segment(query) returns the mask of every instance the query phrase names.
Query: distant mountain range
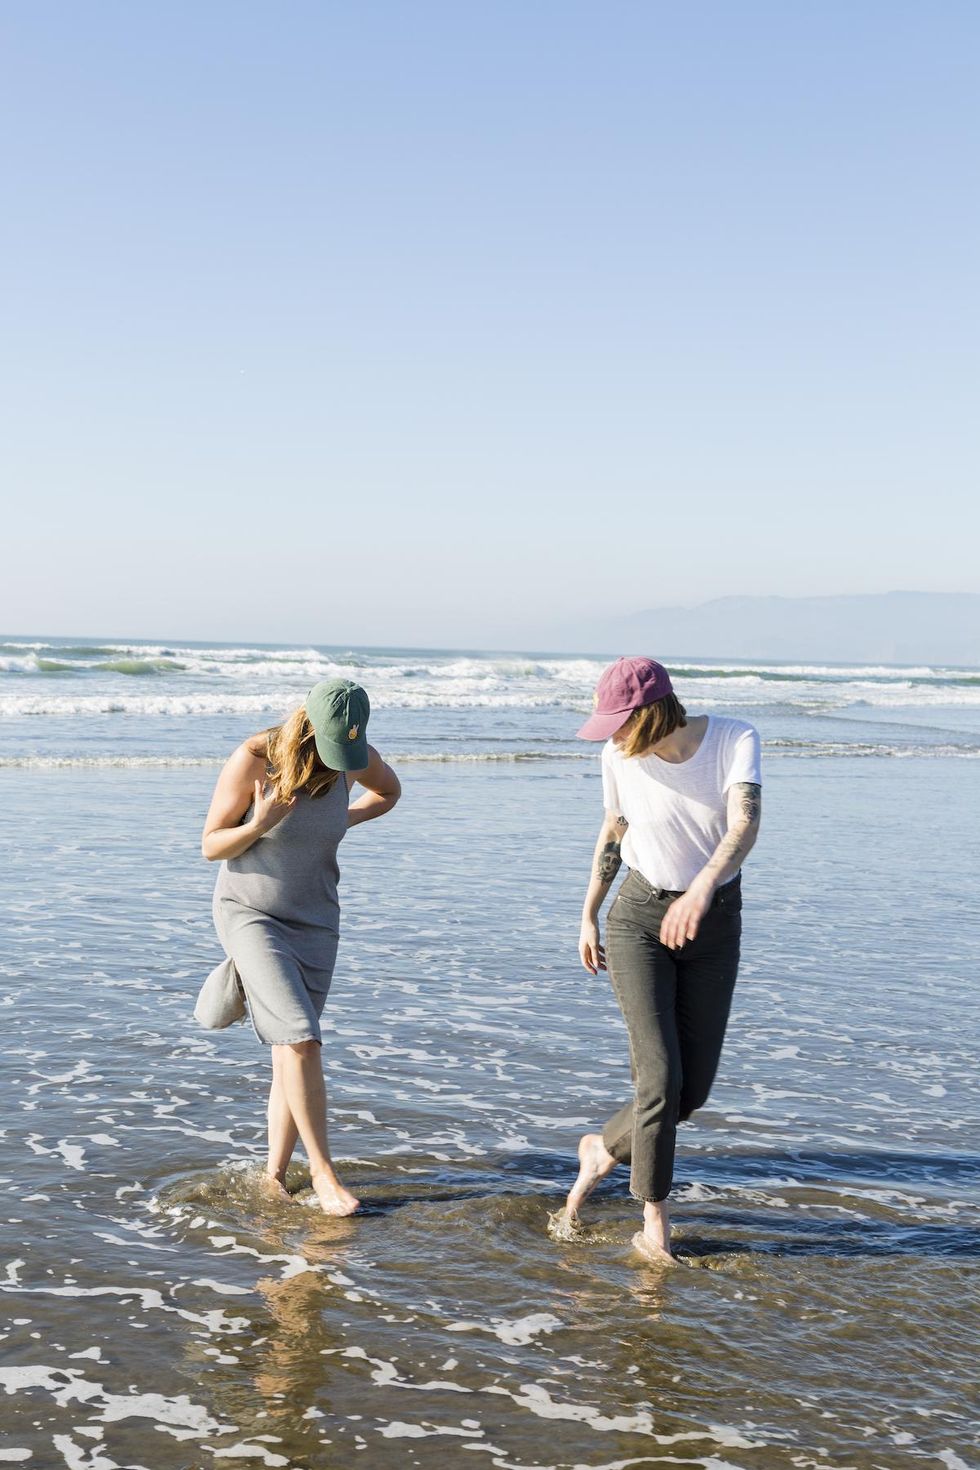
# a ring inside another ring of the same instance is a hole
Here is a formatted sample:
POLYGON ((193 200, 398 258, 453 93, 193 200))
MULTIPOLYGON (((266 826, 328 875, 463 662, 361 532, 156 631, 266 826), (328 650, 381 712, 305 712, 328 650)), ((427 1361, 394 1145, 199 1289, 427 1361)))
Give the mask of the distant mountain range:
POLYGON ((691 608, 671 607, 650 609, 625 618, 592 624, 583 647, 580 629, 579 649, 646 653, 666 658, 724 658, 756 660, 816 660, 834 662, 920 663, 980 666, 980 594, 952 594, 897 591, 883 594, 789 598, 769 596, 723 597, 691 608))

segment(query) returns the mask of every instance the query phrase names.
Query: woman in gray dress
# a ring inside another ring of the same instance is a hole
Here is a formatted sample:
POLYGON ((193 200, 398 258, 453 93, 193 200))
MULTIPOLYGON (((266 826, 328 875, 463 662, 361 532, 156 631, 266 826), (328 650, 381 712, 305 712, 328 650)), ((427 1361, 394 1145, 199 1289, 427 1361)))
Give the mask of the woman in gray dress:
POLYGON ((339 934, 337 849, 348 828, 384 815, 400 796, 399 780, 365 738, 370 705, 364 689, 347 679, 317 683, 302 706, 282 724, 245 741, 228 760, 219 777, 205 823, 201 851, 208 860, 222 862, 214 896, 214 919, 219 938, 236 971, 258 1039, 271 1046, 273 1071, 268 1110, 268 1187, 286 1199, 285 1173, 298 1137, 309 1155, 313 1188, 325 1213, 342 1216, 356 1212, 359 1202, 337 1177, 329 1155, 320 1019, 331 981, 339 934), (350 804, 349 791, 355 781, 365 792, 350 804))

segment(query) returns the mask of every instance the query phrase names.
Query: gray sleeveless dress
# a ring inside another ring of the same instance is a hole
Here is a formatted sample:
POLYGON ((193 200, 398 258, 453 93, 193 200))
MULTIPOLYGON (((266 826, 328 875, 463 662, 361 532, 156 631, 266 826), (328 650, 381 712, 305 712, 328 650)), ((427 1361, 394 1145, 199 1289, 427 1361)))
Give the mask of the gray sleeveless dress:
POLYGON ((255 1033, 266 1044, 291 1044, 308 1040, 321 1041, 320 1018, 331 982, 339 938, 338 864, 336 851, 347 830, 348 787, 342 772, 330 790, 315 799, 300 791, 291 812, 240 856, 222 862, 214 893, 213 914, 218 936, 241 981, 255 1033))

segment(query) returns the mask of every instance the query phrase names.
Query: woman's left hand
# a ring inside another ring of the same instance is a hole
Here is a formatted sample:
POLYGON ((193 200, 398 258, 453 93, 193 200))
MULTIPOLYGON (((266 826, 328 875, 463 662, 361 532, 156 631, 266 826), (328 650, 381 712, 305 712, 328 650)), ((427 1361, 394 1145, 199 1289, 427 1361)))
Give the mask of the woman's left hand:
POLYGON ((686 942, 695 939, 701 921, 710 906, 713 891, 710 885, 706 888, 695 884, 673 902, 667 910, 661 925, 660 942, 670 949, 678 949, 686 942))

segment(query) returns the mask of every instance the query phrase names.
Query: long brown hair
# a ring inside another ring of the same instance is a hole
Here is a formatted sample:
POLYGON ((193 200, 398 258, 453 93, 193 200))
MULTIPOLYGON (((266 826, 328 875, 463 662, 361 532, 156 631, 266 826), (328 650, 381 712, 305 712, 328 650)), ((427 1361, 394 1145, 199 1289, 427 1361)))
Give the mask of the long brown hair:
POLYGON ((627 758, 645 754, 652 747, 670 735, 673 731, 686 725, 686 711, 674 694, 670 693, 662 698, 635 710, 627 724, 625 738, 618 743, 619 750, 627 758))
POLYGON ((296 792, 302 789, 313 799, 330 791, 338 778, 339 772, 326 767, 317 754, 313 728, 304 708, 299 706, 282 724, 272 727, 256 738, 250 747, 254 755, 264 755, 267 765, 267 778, 274 788, 277 800, 285 802, 296 792))

